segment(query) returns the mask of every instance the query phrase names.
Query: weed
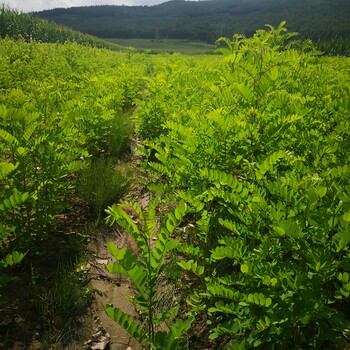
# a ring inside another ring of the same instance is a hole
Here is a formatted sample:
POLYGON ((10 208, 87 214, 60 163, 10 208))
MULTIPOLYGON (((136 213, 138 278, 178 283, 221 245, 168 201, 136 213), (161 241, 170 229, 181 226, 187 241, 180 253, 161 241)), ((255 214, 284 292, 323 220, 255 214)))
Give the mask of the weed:
POLYGON ((88 287, 83 288, 87 276, 81 268, 75 268, 82 263, 67 262, 60 265, 50 281, 48 287, 39 287, 35 286, 36 306, 40 317, 43 330, 42 337, 42 342, 50 346, 54 343, 65 343, 72 340, 75 334, 74 330, 77 318, 91 298, 91 293, 88 287))
POLYGON ((116 167, 110 159, 98 158, 91 162, 91 164, 80 173, 78 178, 77 187, 78 193, 87 203, 96 217, 98 222, 102 213, 102 212, 107 206, 117 202, 128 189, 130 182, 127 175, 127 168, 123 167, 116 167))
POLYGON ((109 154, 114 158, 118 158, 125 153, 128 149, 130 140, 130 136, 132 135, 134 128, 133 124, 131 120, 127 115, 123 114, 119 114, 115 119, 110 131, 109 138, 107 146, 109 154))

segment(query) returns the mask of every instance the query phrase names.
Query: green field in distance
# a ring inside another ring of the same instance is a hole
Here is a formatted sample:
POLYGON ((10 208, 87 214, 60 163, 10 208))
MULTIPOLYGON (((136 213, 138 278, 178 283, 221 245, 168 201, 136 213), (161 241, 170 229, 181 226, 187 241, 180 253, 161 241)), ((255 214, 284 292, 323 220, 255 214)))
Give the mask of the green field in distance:
POLYGON ((215 50, 215 46, 204 42, 175 39, 106 39, 109 41, 125 47, 132 47, 138 50, 148 50, 156 52, 168 52, 172 53, 177 52, 188 55, 207 53, 207 52, 215 50))

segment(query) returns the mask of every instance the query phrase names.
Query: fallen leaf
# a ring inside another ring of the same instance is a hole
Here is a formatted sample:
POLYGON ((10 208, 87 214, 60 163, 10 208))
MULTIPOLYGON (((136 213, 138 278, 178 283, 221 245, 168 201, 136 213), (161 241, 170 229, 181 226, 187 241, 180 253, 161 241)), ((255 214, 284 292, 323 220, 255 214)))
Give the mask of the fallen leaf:
POLYGON ((106 259, 96 259, 96 263, 98 264, 107 265, 109 263, 109 259, 108 258, 106 259))

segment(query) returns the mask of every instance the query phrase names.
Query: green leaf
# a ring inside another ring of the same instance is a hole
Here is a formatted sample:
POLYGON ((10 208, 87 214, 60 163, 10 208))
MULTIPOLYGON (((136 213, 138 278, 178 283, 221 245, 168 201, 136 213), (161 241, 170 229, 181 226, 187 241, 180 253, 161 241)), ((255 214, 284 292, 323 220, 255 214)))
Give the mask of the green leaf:
POLYGON ((187 206, 185 202, 183 201, 181 201, 175 209, 174 212, 174 214, 177 220, 180 221, 184 215, 185 215, 187 210, 187 206))
POLYGON ((349 278, 350 276, 348 272, 344 272, 342 275, 341 279, 343 283, 344 282, 345 283, 349 281, 349 278))
POLYGON ((106 267, 110 272, 121 273, 126 273, 130 277, 138 291, 141 295, 145 298, 147 294, 147 288, 144 287, 148 278, 148 273, 140 259, 142 260, 142 255, 140 258, 131 251, 125 248, 119 249, 112 243, 108 243, 107 247, 109 251, 119 262, 119 264, 110 264, 106 267))
POLYGON ((247 264, 242 264, 240 268, 242 273, 247 274, 249 272, 249 268, 247 264))
POLYGON ((236 84, 236 87, 237 89, 246 100, 249 101, 251 100, 252 93, 251 89, 247 87, 247 86, 242 83, 240 84, 236 84))
POLYGON ((252 202, 255 203, 259 203, 261 200, 261 198, 257 196, 256 196, 252 198, 252 202))
POLYGON ((24 156, 27 152, 27 150, 23 147, 18 147, 16 150, 17 154, 20 156, 24 156))
POLYGON ((178 262, 178 265, 184 269, 184 270, 191 271, 195 274, 199 276, 203 274, 204 272, 204 266, 198 265, 196 261, 195 263, 193 260, 186 261, 182 260, 183 261, 178 262))
POLYGON ((135 338, 140 342, 142 343, 146 341, 147 339, 146 331, 138 324, 134 322, 130 315, 127 314, 120 309, 118 308, 113 308, 108 306, 105 310, 108 316, 118 323, 127 331, 129 335, 135 338))
POLYGON ((286 234, 285 230, 281 227, 275 226, 273 228, 278 235, 283 236, 286 234))
POLYGON ((260 346, 262 343, 262 341, 258 339, 254 341, 253 346, 256 347, 260 346))
POLYGON ((318 198, 322 198, 326 195, 327 191, 327 188, 325 187, 323 187, 319 186, 321 187, 316 187, 315 190, 316 194, 320 197, 318 198))
POLYGON ((169 233, 171 233, 173 232, 177 225, 177 221, 175 217, 171 212, 168 216, 168 217, 166 221, 166 227, 169 233))
POLYGON ((346 288, 342 287, 341 289, 340 287, 340 291, 343 296, 347 298, 347 296, 348 298, 350 294, 350 290, 349 292, 346 288))
POLYGON ((108 271, 108 272, 112 273, 121 274, 127 274, 126 270, 123 268, 121 264, 115 262, 111 264, 108 264, 106 267, 108 271))
POLYGON ((179 340, 182 335, 189 330, 191 325, 194 320, 194 317, 190 317, 184 320, 177 319, 174 323, 170 325, 170 329, 167 331, 160 331, 156 333, 154 344, 154 349, 165 350, 179 350, 179 340))
POLYGON ((0 261, 0 264, 4 267, 6 267, 14 265, 19 263, 22 261, 26 254, 20 253, 16 251, 15 251, 10 254, 9 254, 4 258, 0 261))
POLYGON ((13 171, 18 167, 19 163, 18 163, 15 165, 11 163, 5 162, 1 162, 0 165, 0 180, 4 179, 13 171))
POLYGON ((276 278, 271 278, 271 281, 270 282, 272 286, 275 286, 277 283, 278 282, 276 278))
POLYGON ((220 260, 228 258, 234 258, 235 256, 233 249, 231 247, 223 246, 218 246, 220 247, 216 247, 214 251, 212 252, 211 257, 214 260, 220 260))
POLYGON ((263 294, 261 293, 259 293, 259 303, 260 305, 264 305, 266 304, 266 300, 263 294))
POLYGON ((157 223, 155 217, 156 219, 156 216, 155 209, 152 207, 145 212, 144 217, 145 228, 144 230, 148 239, 150 239, 154 236, 156 228, 157 223))
POLYGON ((274 81, 277 80, 278 76, 278 68, 279 67, 275 66, 269 71, 269 75, 268 73, 270 79, 274 81))
POLYGON ((345 221, 350 222, 350 211, 349 211, 345 213, 344 212, 343 218, 345 221))
POLYGON ((12 135, 6 131, 2 129, 0 129, 0 138, 1 138, 5 141, 11 146, 17 146, 19 143, 17 139, 12 135))
POLYGON ((207 290, 210 295, 214 296, 218 296, 223 297, 229 299, 234 299, 235 297, 238 293, 230 288, 228 288, 218 284, 208 284, 207 286, 207 290))
POLYGON ((117 259, 120 250, 119 249, 114 243, 110 242, 109 241, 106 245, 109 253, 114 257, 117 259))

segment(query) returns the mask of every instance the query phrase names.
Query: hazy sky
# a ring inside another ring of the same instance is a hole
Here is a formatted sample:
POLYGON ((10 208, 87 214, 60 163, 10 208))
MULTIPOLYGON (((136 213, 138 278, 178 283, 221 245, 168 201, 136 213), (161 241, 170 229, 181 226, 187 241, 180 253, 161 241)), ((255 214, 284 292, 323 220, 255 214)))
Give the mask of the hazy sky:
POLYGON ((149 5, 149 6, 162 3, 168 0, 0 0, 0 3, 4 3, 8 5, 12 8, 15 8, 24 12, 37 11, 54 8, 61 7, 86 6, 95 5, 145 5, 149 5))

